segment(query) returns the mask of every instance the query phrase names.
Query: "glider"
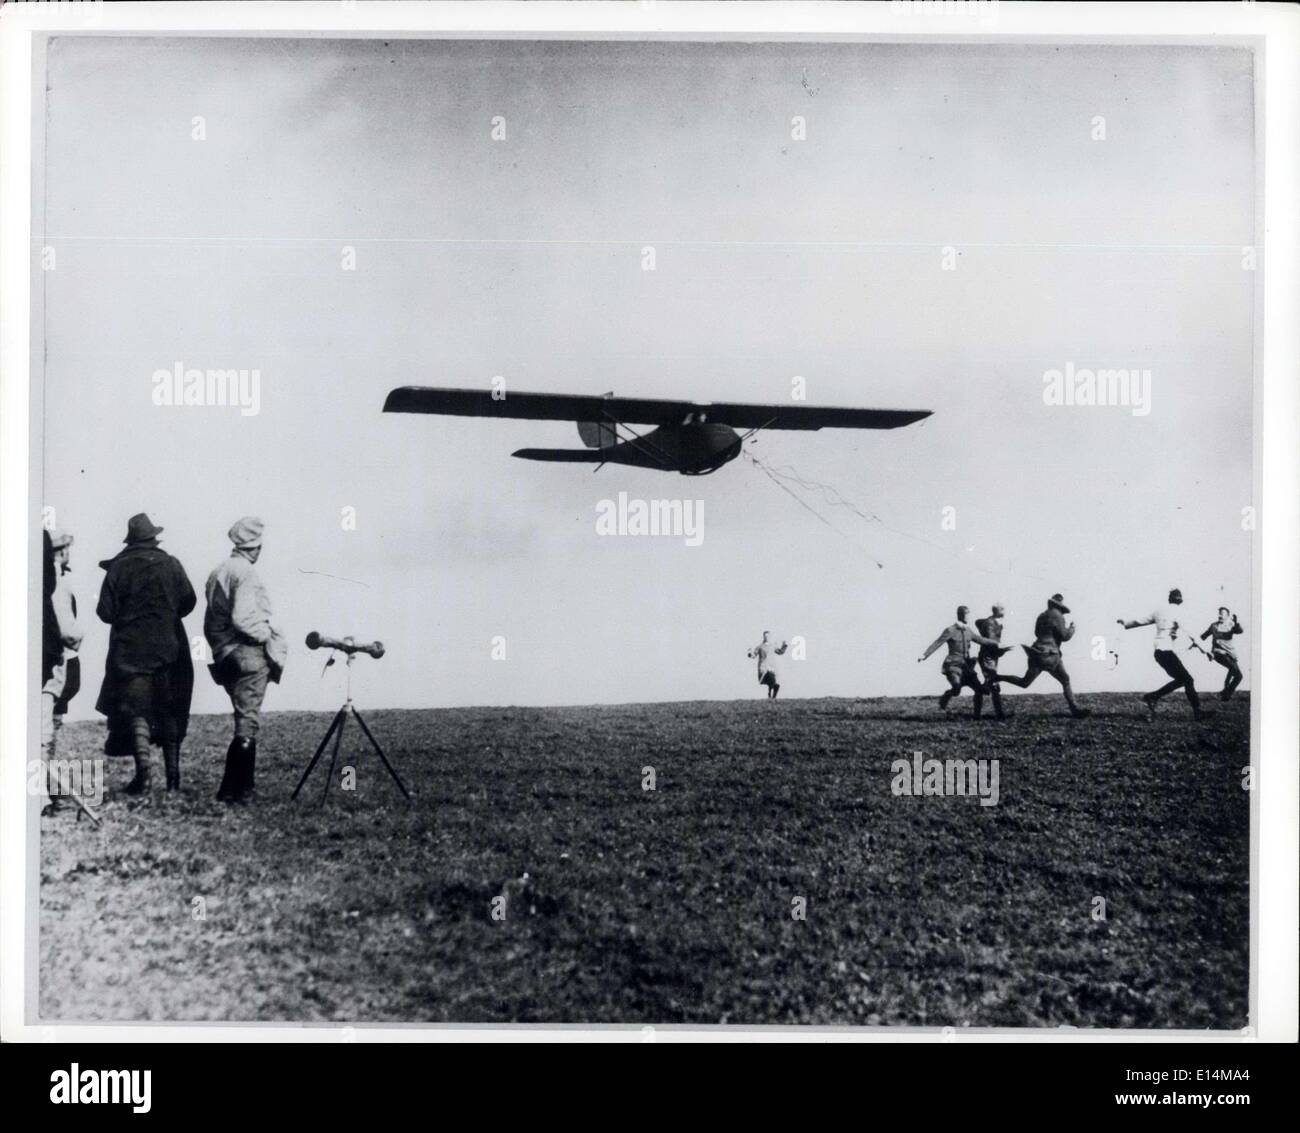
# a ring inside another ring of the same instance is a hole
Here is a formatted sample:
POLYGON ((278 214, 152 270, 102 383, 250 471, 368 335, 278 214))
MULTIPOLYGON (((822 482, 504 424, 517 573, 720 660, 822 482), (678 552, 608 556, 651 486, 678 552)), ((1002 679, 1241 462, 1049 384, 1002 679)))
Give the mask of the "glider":
POLYGON ((694 402, 674 400, 403 386, 392 390, 385 399, 384 412, 567 421, 575 422, 585 449, 523 448, 512 455, 528 460, 596 464, 615 463, 697 476, 713 472, 739 455, 745 438, 762 429, 815 431, 825 428, 891 429, 911 424, 931 415, 929 410, 908 410, 822 407, 797 404, 768 405, 727 402, 694 402), (655 427, 645 434, 634 432, 632 425, 655 427))

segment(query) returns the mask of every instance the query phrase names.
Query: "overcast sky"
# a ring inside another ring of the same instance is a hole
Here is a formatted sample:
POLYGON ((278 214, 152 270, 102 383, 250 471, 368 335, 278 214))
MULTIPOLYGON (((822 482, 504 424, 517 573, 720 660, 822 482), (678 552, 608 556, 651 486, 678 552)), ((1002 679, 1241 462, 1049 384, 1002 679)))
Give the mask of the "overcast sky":
MULTIPOLYGON (((295 651, 268 709, 336 707, 342 687, 299 642, 309 629, 384 639, 389 656, 359 661, 356 693, 362 707, 610 702, 759 696, 747 650, 764 630, 807 639, 807 660, 785 664, 783 696, 938 693, 938 659, 915 661, 959 605, 1007 604, 1007 639, 1027 642, 1046 595, 1062 590, 1080 627, 1066 660, 1081 691, 1155 687, 1150 630, 1118 630, 1180 585, 1198 633, 1224 603, 1249 616, 1252 376, 1254 278, 1241 256, 1254 239, 1253 75, 1248 51, 1188 48, 146 39, 56 38, 49 49, 46 180, 33 231, 58 257, 36 280, 44 295, 44 499, 75 537, 73 582, 88 624, 78 716, 91 714, 109 631, 91 613, 103 572, 134 511, 147 510, 198 588, 229 550, 224 531, 245 512, 267 521, 261 571, 295 651), (513 389, 789 403, 796 374, 813 404, 933 409, 932 419, 894 432, 761 433, 751 452, 769 464, 832 488, 873 520, 796 485, 815 516, 742 459, 707 477, 512 460, 516 447, 579 445, 572 424, 381 415, 386 391, 402 384, 486 387, 497 374, 513 389), (595 507, 616 495, 703 500, 704 540, 598 536, 595 507), (1067 366, 1151 370, 1151 409, 1044 405, 1043 373, 1067 366), (259 370, 261 409, 153 405, 153 373, 175 366, 259 370), (1089 659, 1094 633, 1119 657, 1089 659)), ((194 710, 227 711, 227 699, 200 671, 194 710)), ((1217 687, 1223 671, 1192 658, 1197 681, 1217 687)), ((202 604, 186 624, 201 635, 202 604)))

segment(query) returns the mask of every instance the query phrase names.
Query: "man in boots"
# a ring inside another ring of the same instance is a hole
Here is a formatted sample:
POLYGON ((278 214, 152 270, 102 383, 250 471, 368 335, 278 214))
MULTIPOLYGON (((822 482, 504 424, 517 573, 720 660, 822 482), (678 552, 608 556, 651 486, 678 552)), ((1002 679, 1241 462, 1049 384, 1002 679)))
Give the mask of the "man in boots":
POLYGON ((157 545, 163 528, 154 526, 145 513, 130 518, 124 549, 117 556, 98 564, 107 571, 100 593, 96 615, 111 627, 105 674, 95 709, 108 717, 109 732, 104 751, 110 755, 133 755, 136 774, 125 789, 132 796, 147 795, 150 787, 150 743, 163 746, 168 791, 180 789, 180 748, 187 730, 194 677, 189 645, 182 618, 193 610, 197 598, 180 562, 157 545))
POLYGON ((972 645, 998 647, 998 641, 987 637, 968 624, 969 607, 962 605, 956 611, 957 620, 943 631, 926 649, 917 662, 923 662, 942 645, 948 645, 941 671, 950 688, 939 698, 939 708, 945 711, 950 700, 960 695, 962 687, 970 687, 976 695, 974 716, 979 718, 982 707, 983 686, 979 680, 976 661, 968 654, 972 645))
MULTIPOLYGON (((984 644, 979 647, 977 662, 984 685, 990 694, 996 718, 1002 721, 1005 717, 998 682, 998 666, 1001 656, 1009 651, 1010 647, 984 644)), ((1000 643, 1003 631, 1002 618, 1006 611, 1001 603, 992 605, 991 616, 975 620, 975 626, 979 634, 992 641, 1000 643)), ((976 692, 976 705, 974 715, 978 718, 981 713, 983 692, 976 692)))
POLYGON ((261 707, 269 681, 278 682, 287 656, 287 643, 271 621, 272 613, 268 595, 254 567, 261 553, 264 524, 260 518, 248 516, 236 521, 227 534, 233 545, 231 555, 211 573, 206 585, 205 636, 213 655, 212 675, 232 699, 235 733, 227 752, 225 771, 216 797, 223 802, 247 802, 253 798, 257 741, 261 707))
POLYGON ((1022 646, 1027 654, 1028 666, 1025 676, 999 675, 999 681, 1023 688, 1029 688, 1040 674, 1047 673, 1059 682, 1072 717, 1081 718, 1091 715, 1091 710, 1078 706, 1073 695, 1070 677, 1063 664, 1061 645, 1073 638, 1075 631, 1074 622, 1065 623, 1065 615, 1071 613, 1061 593, 1057 593, 1048 598, 1046 609, 1038 615, 1035 624, 1035 640, 1032 646, 1022 646))

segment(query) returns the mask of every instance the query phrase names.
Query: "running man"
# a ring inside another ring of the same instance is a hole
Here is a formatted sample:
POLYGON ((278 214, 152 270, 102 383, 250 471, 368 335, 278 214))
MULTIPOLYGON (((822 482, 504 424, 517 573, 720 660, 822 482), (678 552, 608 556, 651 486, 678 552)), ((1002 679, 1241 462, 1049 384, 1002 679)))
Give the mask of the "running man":
POLYGON ((1079 708, 1073 696, 1070 677, 1063 664, 1061 645, 1072 638, 1075 632, 1074 622, 1066 624, 1064 616, 1070 612, 1061 593, 1056 593, 1048 599, 1046 608, 1035 620, 1035 640, 1032 646, 1024 646, 1028 660, 1028 669, 1023 677, 1001 675, 998 680, 1023 688, 1029 688, 1041 673, 1048 673, 1058 681, 1073 717, 1082 718, 1091 715, 1091 709, 1079 708))
POLYGON ((1228 671, 1220 697, 1223 701, 1229 700, 1243 679, 1243 676, 1231 638, 1244 632, 1236 616, 1226 607, 1219 607, 1218 612, 1218 620, 1210 625, 1201 635, 1201 640, 1212 638, 1210 658, 1225 667, 1228 671))
MULTIPOLYGON (((1010 651, 1010 647, 981 645, 977 655, 978 668, 991 697, 996 719, 1001 720, 1005 719, 998 683, 998 666, 1000 657, 1010 651)), ((1005 614, 1005 607, 1000 603, 995 603, 989 617, 976 620, 975 627, 979 634, 994 641, 1001 642, 1003 627, 1001 619, 1005 614)), ((982 705, 982 692, 976 692, 975 716, 979 718, 982 705)))
POLYGON ((1000 644, 996 639, 984 636, 968 623, 969 608, 961 605, 957 610, 957 621, 944 629, 917 660, 923 662, 942 645, 946 644, 948 648, 941 670, 950 687, 939 699, 939 708, 945 711, 950 700, 960 694, 963 687, 970 687, 976 695, 974 714, 978 720, 981 712, 984 688, 978 678, 975 660, 969 654, 971 644, 998 648, 1000 644))
POLYGON ((1145 617, 1133 620, 1117 619, 1118 623, 1126 629, 1155 625, 1154 660, 1172 679, 1159 689, 1142 697, 1150 717, 1154 718, 1158 702, 1165 696, 1179 688, 1183 689, 1192 708, 1194 719, 1199 720, 1203 717, 1199 699, 1192 677, 1174 650, 1175 644, 1182 629, 1180 605, 1184 602, 1181 591, 1175 587, 1168 594, 1167 604, 1158 607, 1145 617))
POLYGON ((761 642, 747 651, 747 657, 757 660, 757 674, 759 683, 766 686, 768 699, 776 699, 780 688, 777 670, 771 658, 775 655, 783 655, 788 647, 788 642, 784 640, 778 648, 770 641, 770 631, 764 630, 761 642))

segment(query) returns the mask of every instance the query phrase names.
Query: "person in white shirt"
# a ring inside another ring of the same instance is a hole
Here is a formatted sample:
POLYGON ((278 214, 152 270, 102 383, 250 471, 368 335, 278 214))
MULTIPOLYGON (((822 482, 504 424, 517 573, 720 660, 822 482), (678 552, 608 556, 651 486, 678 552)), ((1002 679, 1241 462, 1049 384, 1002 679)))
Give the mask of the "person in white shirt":
POLYGON ((1149 625, 1155 625, 1154 657, 1157 663, 1172 678, 1166 685, 1141 697, 1149 714, 1153 719, 1159 700, 1179 688, 1183 689, 1192 708, 1195 720, 1202 719, 1199 697, 1192 677, 1174 650, 1176 641, 1185 635, 1181 609, 1183 598, 1181 591, 1176 588, 1169 592, 1167 605, 1159 606, 1146 617, 1132 620, 1118 619, 1118 624, 1128 629, 1149 625))
POLYGON ((770 641, 770 631, 764 631, 761 641, 747 652, 747 656, 752 659, 757 659, 757 674, 759 683, 766 686, 768 699, 776 699, 780 686, 776 667, 771 658, 775 655, 783 655, 788 647, 788 642, 783 641, 779 648, 770 641))

